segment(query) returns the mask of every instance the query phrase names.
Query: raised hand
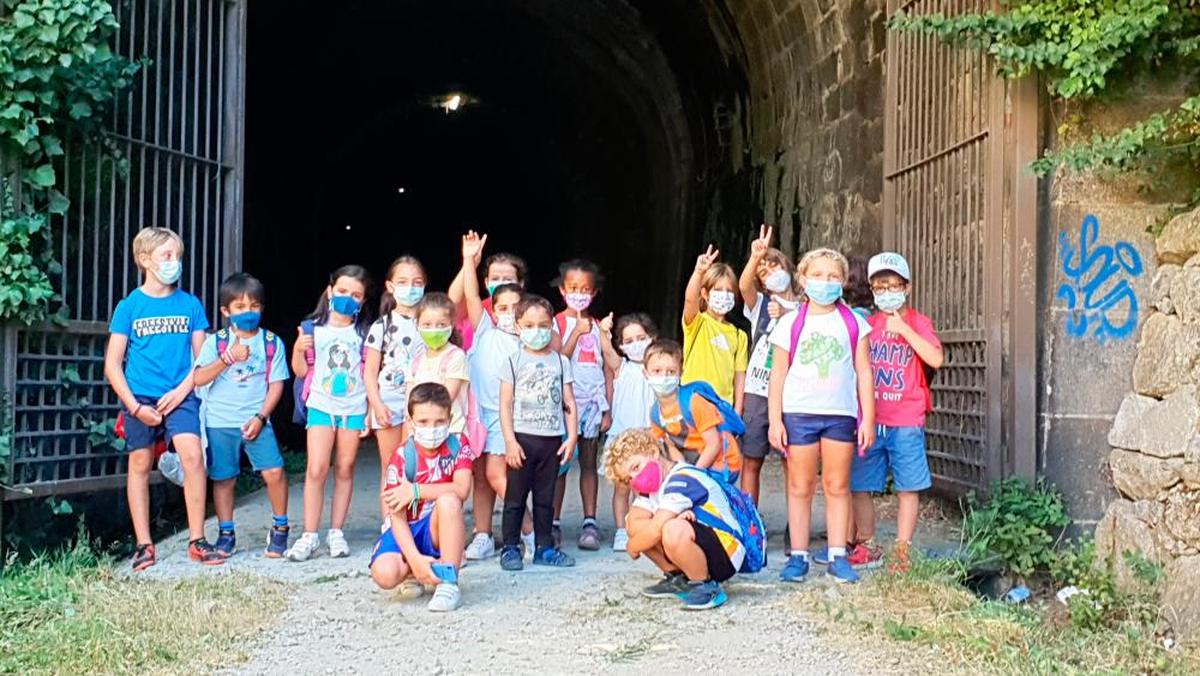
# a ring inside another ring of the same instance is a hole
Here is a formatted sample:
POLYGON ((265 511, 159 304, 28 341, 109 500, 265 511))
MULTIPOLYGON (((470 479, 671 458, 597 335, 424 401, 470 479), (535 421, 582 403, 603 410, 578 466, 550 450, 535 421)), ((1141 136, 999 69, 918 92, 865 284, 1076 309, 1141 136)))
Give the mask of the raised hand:
POLYGON ((719 256, 719 250, 715 249, 712 245, 709 245, 705 253, 701 254, 697 259, 695 269, 695 273, 702 276, 712 265, 716 261, 719 256))
POLYGON ((770 248, 773 230, 771 226, 764 224, 760 226, 759 237, 751 242, 751 257, 756 259, 761 257, 770 248))
POLYGON ((308 351, 314 349, 314 343, 313 336, 304 332, 303 328, 298 327, 298 336, 296 344, 296 349, 303 353, 308 351))
POLYGON ((601 320, 599 326, 601 331, 606 334, 611 334, 614 322, 614 315, 610 312, 605 318, 601 320))
POLYGON ((462 237, 462 255, 464 259, 471 259, 477 266, 482 256, 482 253, 486 244, 487 236, 485 233, 481 238, 479 234, 473 231, 468 231, 468 233, 462 237))

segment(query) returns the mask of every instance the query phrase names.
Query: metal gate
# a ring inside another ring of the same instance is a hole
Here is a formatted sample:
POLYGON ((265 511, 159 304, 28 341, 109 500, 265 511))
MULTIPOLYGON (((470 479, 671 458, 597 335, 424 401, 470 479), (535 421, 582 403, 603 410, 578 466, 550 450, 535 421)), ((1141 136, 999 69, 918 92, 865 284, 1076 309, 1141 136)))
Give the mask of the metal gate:
MULTIPOLYGON (((889 31, 887 49, 884 211, 884 246, 907 256, 914 272, 913 303, 934 320, 945 349, 946 363, 932 383, 935 410, 927 419, 927 444, 936 488, 950 494, 985 488, 991 480, 1012 474, 1033 475, 1035 463, 1036 385, 1036 181, 1026 167, 1037 153, 1037 84, 1027 81, 1007 82, 996 75, 993 63, 979 51, 953 47, 934 36, 904 31, 889 31)), ((910 14, 958 14, 998 8, 988 0, 888 0, 888 18, 901 9, 910 14)))
POLYGON ((149 59, 131 89, 115 106, 106 134, 122 161, 116 162, 109 151, 80 144, 70 146, 58 168, 62 190, 71 200, 70 212, 53 223, 56 256, 63 268, 53 281, 70 314, 67 326, 5 327, 0 334, 4 417, 12 426, 12 453, 6 460, 10 487, 0 492, 5 499, 76 492, 123 485, 126 461, 111 430, 118 403, 102 375, 108 321, 115 304, 139 284, 138 272, 129 252, 133 235, 143 226, 164 226, 181 234, 186 246, 183 286, 213 308, 217 286, 227 270, 238 268, 241 258, 241 166, 245 15, 245 0, 112 0, 120 27, 114 46, 119 53, 135 59, 149 59))

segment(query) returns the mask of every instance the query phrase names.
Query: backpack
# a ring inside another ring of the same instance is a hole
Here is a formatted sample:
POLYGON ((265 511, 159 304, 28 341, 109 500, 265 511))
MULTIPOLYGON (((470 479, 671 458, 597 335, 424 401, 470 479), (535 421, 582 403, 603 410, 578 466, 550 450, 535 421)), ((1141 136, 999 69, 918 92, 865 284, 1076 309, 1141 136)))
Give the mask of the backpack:
MULTIPOLYGON (((308 368, 306 374, 303 378, 295 378, 293 385, 293 394, 294 406, 293 423, 300 425, 307 425, 307 408, 306 403, 310 393, 312 382, 315 372, 315 349, 305 351, 304 357, 308 368)), ((305 336, 314 336, 316 326, 314 321, 306 319, 299 325, 305 336)), ((365 370, 366 356, 366 341, 362 340, 360 360, 360 373, 365 370)))
MULTIPOLYGON (((850 339, 852 364, 854 360, 860 335, 858 321, 853 310, 843 302, 839 301, 835 306, 845 325, 850 339)), ((804 302, 796 311, 797 315, 791 328, 790 345, 788 356, 788 364, 790 368, 795 358, 808 309, 808 303, 804 302)), ((858 406, 857 424, 861 424, 862 418, 861 401, 858 406)))
MULTIPOLYGON (((277 348, 275 336, 271 331, 263 330, 262 333, 266 358, 265 376, 268 384, 271 382, 270 378, 273 361, 276 353, 277 348)), ((230 340, 230 333, 228 328, 222 328, 216 332, 216 350, 218 355, 222 355, 228 349, 230 340)))
POLYGON ((735 533, 720 519, 703 509, 693 511, 697 521, 713 529, 727 533, 739 541, 746 550, 746 555, 739 569, 740 573, 757 573, 767 566, 767 534, 764 522, 751 497, 737 486, 702 469, 686 466, 682 471, 698 470, 706 473, 721 488, 742 533, 735 533))
MULTIPOLYGON (((469 382, 464 385, 467 391, 467 404, 463 412, 465 420, 465 434, 472 457, 478 457, 485 451, 488 431, 480 416, 479 406, 469 382)), ((420 365, 427 353, 422 352, 413 358, 411 365, 411 372, 415 374, 420 371, 420 365)), ((449 361, 448 358, 444 358, 440 361, 438 375, 444 385, 449 361)), ((461 349, 454 346, 450 346, 456 349, 461 349)))
MULTIPOLYGON (((695 429, 695 423, 690 406, 692 397, 698 395, 716 407, 723 419, 717 429, 722 433, 727 432, 735 437, 745 435, 746 427, 744 421, 731 404, 719 396, 708 382, 702 381, 695 381, 678 387, 678 399, 683 418, 685 429, 695 429)), ((656 399, 650 411, 651 421, 658 427, 665 430, 662 420, 660 404, 656 399)), ((713 477, 726 482, 729 477, 728 462, 721 472, 707 472, 713 477)), ((727 442, 722 434, 722 458, 724 463, 727 442)))
MULTIPOLYGON (((418 463, 415 441, 411 435, 403 447, 405 474, 405 479, 410 483, 415 483, 418 463)), ((452 463, 456 462, 462 450, 462 446, 459 435, 452 433, 447 437, 446 444, 451 453, 452 463)))

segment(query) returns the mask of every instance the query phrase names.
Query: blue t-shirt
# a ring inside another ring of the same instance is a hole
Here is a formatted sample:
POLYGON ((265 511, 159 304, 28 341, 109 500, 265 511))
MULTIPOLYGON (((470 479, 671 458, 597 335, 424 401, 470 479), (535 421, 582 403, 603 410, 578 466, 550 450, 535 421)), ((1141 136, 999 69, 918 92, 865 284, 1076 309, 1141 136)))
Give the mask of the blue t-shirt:
POLYGON ((175 388, 188 376, 193 364, 191 336, 193 332, 209 329, 209 323, 201 303, 195 296, 178 289, 163 298, 150 297, 139 288, 118 303, 112 314, 110 333, 127 336, 129 342, 125 357, 125 377, 134 395, 158 398, 175 388))
MULTIPOLYGON (((268 384, 285 380, 289 377, 284 342, 276 335, 271 335, 275 346, 269 373, 267 369, 266 331, 260 329, 255 335, 249 338, 237 338, 238 342, 250 346, 250 357, 246 360, 227 367, 203 392, 205 403, 205 426, 212 428, 239 428, 259 412, 267 396, 268 384)), ((219 359, 216 334, 207 336, 196 361, 197 367, 206 366, 219 359)), ((228 344, 234 345, 235 335, 231 331, 228 344)))

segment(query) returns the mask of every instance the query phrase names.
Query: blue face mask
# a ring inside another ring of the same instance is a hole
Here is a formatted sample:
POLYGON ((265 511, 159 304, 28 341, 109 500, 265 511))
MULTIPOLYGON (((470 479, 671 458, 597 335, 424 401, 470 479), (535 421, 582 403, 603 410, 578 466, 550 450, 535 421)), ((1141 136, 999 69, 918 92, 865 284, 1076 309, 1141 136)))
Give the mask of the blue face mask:
POLYGON ((544 349, 550 344, 552 337, 550 328, 540 328, 533 327, 520 330, 520 339, 526 346, 535 351, 544 349))
POLYGON ((229 318, 231 324, 235 329, 243 331, 253 331, 258 328, 261 320, 261 313, 254 311, 249 311, 231 315, 229 318))
POLYGON ((180 279, 182 271, 182 265, 180 261, 174 260, 169 260, 158 263, 155 274, 162 284, 169 285, 173 285, 180 279))
POLYGON ((812 301, 820 305, 831 305, 835 303, 842 297, 843 291, 843 287, 841 282, 822 280, 807 279, 805 283, 805 295, 812 301))
POLYGON ((357 315, 360 310, 360 304, 354 297, 347 295, 335 295, 330 300, 330 309, 334 312, 352 317, 357 315))
POLYGON ((414 307, 424 296, 424 286, 395 286, 393 292, 393 296, 398 304, 407 307, 414 307))

